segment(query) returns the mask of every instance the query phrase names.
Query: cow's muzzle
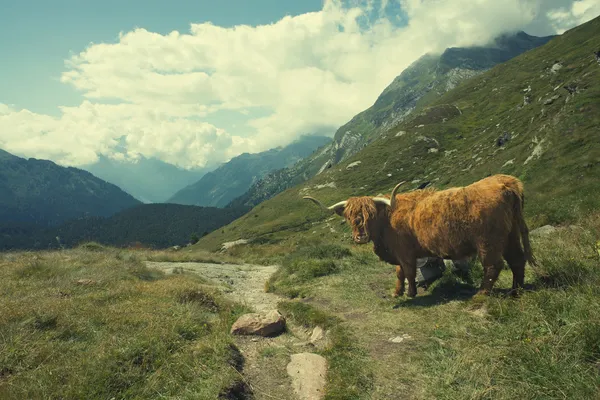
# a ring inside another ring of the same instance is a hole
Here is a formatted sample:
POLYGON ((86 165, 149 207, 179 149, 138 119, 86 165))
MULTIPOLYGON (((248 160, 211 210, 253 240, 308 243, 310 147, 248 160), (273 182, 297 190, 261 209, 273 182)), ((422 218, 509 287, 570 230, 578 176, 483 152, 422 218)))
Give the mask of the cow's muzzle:
POLYGON ((368 243, 370 239, 368 235, 364 234, 360 235, 355 235, 353 239, 356 244, 364 244, 368 243))

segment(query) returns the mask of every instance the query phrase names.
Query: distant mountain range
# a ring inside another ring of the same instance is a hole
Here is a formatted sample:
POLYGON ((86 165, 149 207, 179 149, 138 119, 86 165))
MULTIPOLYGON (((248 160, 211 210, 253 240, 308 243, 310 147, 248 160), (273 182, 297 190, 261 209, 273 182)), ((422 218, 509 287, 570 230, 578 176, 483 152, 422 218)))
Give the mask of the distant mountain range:
POLYGON ((294 164, 298 161, 310 155, 319 147, 332 141, 330 137, 306 135, 287 146, 273 149, 264 152, 252 154, 244 153, 232 159, 215 170, 206 174, 197 182, 182 189, 169 199, 169 203, 217 207, 224 207, 233 199, 245 193, 251 185, 270 172, 294 164))
POLYGON ((117 212, 141 204, 138 200, 125 192, 115 185, 106 182, 81 169, 60 166, 51 161, 31 158, 25 160, 0 149, 0 223, 34 224, 45 227, 57 225, 71 219, 85 217, 107 217, 117 212))
POLYGON ((135 162, 127 161, 118 161, 101 155, 96 163, 81 167, 96 176, 114 184, 144 203, 157 203, 164 202, 181 189, 197 181, 214 167, 200 168, 189 170, 182 169, 155 158, 148 158, 142 157, 135 162))
POLYGON ((295 165, 272 172, 253 184, 248 191, 231 202, 232 206, 255 206, 288 188, 292 187, 317 175, 356 154, 383 134, 409 117, 414 110, 431 103, 466 80, 482 73, 527 51, 545 44, 555 36, 541 37, 530 36, 524 32, 501 35, 488 45, 465 48, 449 48, 440 54, 426 54, 405 69, 381 94, 371 107, 357 115, 337 130, 331 143, 295 165))

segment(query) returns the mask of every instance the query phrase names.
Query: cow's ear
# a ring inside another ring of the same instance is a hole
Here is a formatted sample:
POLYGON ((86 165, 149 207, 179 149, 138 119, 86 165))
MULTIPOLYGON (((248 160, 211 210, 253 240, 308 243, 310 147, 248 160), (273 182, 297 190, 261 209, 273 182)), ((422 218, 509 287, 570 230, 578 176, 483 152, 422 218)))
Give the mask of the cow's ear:
POLYGON ((345 205, 341 205, 339 206, 334 208, 333 211, 338 215, 343 217, 344 215, 345 205))

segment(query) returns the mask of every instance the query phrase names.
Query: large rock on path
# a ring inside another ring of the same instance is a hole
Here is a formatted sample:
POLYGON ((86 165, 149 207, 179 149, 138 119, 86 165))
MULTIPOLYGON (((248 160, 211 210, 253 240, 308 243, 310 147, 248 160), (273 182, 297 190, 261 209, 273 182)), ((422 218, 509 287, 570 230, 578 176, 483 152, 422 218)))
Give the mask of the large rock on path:
POLYGON ((285 319, 278 311, 274 310, 264 314, 254 313, 244 314, 232 325, 231 334, 244 335, 272 336, 284 331, 286 323, 285 319))
POLYGON ((291 360, 287 367, 287 373, 292 379, 292 384, 294 391, 300 400, 319 400, 324 397, 325 391, 327 368, 327 362, 325 358, 319 355, 311 353, 300 353, 291 355, 291 360))

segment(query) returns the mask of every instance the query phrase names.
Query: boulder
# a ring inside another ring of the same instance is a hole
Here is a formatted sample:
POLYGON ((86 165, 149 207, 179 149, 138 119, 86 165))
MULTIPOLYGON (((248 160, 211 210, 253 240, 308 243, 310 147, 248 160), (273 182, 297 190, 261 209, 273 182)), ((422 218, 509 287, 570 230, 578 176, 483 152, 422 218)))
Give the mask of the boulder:
POLYGON ((231 326, 231 334, 244 335, 272 336, 280 333, 284 331, 286 324, 285 318, 277 311, 273 310, 265 314, 255 313, 244 314, 231 326))
POLYGON ((553 233, 557 231, 557 230, 558 229, 553 226, 549 225, 545 225, 545 226, 540 227, 530 231, 530 236, 535 236, 533 237, 540 236, 546 236, 553 233))
POLYGON ((318 400, 323 398, 325 394, 325 390, 327 370, 327 362, 325 358, 319 355, 311 353, 300 353, 291 355, 291 360, 286 369, 288 374, 292 380, 292 387, 297 396, 301 400, 318 400))
POLYGON ((421 258, 417 260, 417 271, 416 282, 418 286, 426 287, 427 286, 442 276, 445 269, 445 265, 442 259, 438 258, 421 258))

